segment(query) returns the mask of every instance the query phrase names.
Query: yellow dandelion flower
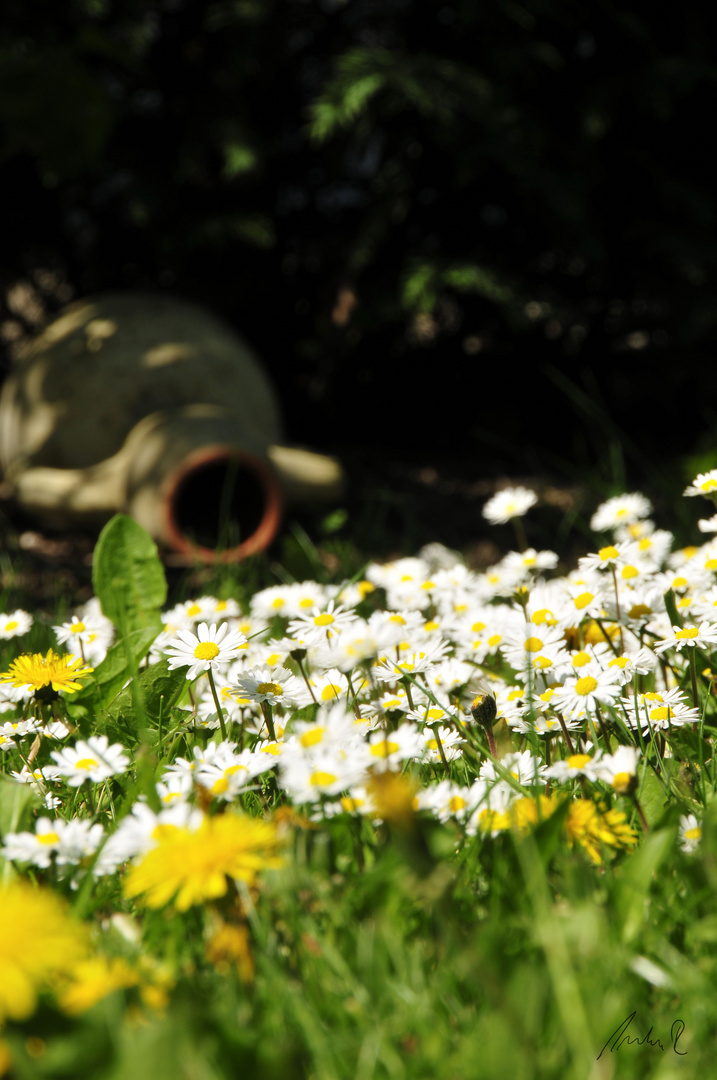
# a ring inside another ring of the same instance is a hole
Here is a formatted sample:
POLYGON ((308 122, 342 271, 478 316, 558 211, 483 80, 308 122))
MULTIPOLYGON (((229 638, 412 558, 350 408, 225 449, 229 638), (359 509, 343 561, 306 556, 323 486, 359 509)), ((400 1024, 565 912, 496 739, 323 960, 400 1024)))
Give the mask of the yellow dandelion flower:
POLYGON ((34 1012, 38 993, 59 975, 87 955, 87 939, 83 927, 73 921, 60 897, 50 892, 22 882, 17 882, 0 888, 0 916, 3 925, 12 929, 0 938, 0 1023, 6 1018, 25 1019, 34 1012))
POLYGON ((149 907, 158 908, 173 900, 177 910, 183 911, 195 904, 225 895, 227 888, 227 877, 253 884, 259 871, 281 865, 281 859, 277 856, 278 838, 276 824, 267 821, 228 813, 214 818, 207 818, 197 830, 178 828, 168 835, 137 864, 130 868, 124 883, 125 896, 132 897, 143 895, 142 902, 149 907))
POLYGON ((27 687, 36 692, 50 687, 57 692, 62 691, 72 693, 82 688, 80 679, 87 677, 94 669, 83 662, 82 658, 68 654, 60 655, 50 649, 45 657, 40 653, 22 655, 12 662, 8 671, 0 674, 0 682, 8 682, 15 687, 27 687))
POLYGON ((633 847, 637 842, 637 833, 627 822, 625 813, 617 810, 601 811, 595 803, 587 799, 578 799, 571 803, 565 823, 565 828, 570 846, 577 843, 585 849, 591 859, 597 864, 602 863, 602 854, 601 845, 616 849, 633 847))
POLYGON ((206 957, 221 975, 228 973, 232 968, 236 970, 243 982, 250 983, 254 976, 254 963, 250 945, 249 931, 245 924, 229 924, 219 920, 206 944, 206 957))
POLYGON ((70 1015, 78 1015, 86 1011, 99 1001, 116 990, 136 986, 140 983, 140 975, 124 959, 117 957, 106 957, 98 954, 84 959, 73 965, 69 974, 70 980, 56 996, 61 1008, 70 1015))
POLYGON ((372 776, 368 782, 367 788, 377 815, 382 819, 389 822, 401 830, 410 831, 415 825, 415 799, 417 792, 416 784, 409 778, 396 772, 386 771, 372 776))

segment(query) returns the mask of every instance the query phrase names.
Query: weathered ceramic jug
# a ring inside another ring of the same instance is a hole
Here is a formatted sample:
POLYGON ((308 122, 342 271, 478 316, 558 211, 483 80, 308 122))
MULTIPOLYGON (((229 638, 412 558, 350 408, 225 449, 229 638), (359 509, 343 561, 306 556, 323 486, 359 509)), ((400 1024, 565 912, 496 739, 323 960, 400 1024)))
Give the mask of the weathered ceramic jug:
POLYGON ((100 523, 119 511, 130 514, 167 548, 205 562, 236 560, 267 547, 279 527, 283 500, 331 500, 341 492, 343 471, 335 459, 283 444, 279 408, 270 383, 251 347, 221 319, 193 303, 167 296, 117 293, 75 303, 24 348, 0 395, 0 462, 14 498, 25 508, 59 525, 77 522, 100 523))

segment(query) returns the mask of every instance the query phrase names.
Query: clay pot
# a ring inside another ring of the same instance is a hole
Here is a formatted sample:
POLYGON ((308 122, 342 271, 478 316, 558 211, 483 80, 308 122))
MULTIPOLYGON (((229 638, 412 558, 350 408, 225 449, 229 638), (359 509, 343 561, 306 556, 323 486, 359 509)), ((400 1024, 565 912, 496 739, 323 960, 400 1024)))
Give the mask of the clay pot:
POLYGON ((208 562, 233 561, 266 548, 277 533, 284 501, 329 501, 339 496, 344 478, 337 460, 300 448, 283 445, 280 413, 273 389, 254 351, 229 325, 194 303, 163 295, 116 293, 77 302, 24 347, 0 394, 0 462, 14 498, 26 509, 55 524, 100 524, 119 511, 132 515, 163 545, 190 558, 208 562))

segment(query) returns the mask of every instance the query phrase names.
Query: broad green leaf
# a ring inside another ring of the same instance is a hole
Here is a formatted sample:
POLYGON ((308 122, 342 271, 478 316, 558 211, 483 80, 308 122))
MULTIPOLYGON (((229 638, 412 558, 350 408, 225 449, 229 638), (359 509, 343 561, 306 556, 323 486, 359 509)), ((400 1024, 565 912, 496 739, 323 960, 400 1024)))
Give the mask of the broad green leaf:
POLYGON ((30 808, 40 802, 32 786, 16 781, 4 776, 0 776, 0 836, 4 837, 7 832, 17 832, 23 823, 30 808))
MULTIPOLYGON (((167 660, 162 660, 141 671, 137 680, 139 692, 147 718, 154 723, 158 722, 161 713, 166 723, 172 706, 176 703, 186 685, 186 668, 182 668, 169 670, 167 660)), ((134 699, 129 687, 125 688, 114 700, 108 711, 115 719, 121 714, 131 713, 134 709, 134 699)))
POLYGON ((91 680, 79 691, 67 699, 68 711, 71 717, 85 712, 85 706, 90 705, 96 709, 104 708, 115 698, 152 645, 157 635, 157 630, 155 626, 146 627, 135 630, 111 646, 104 659, 95 670, 91 680), (82 706, 79 712, 75 706, 82 706))
POLYGON ((93 585, 104 613, 123 635, 142 628, 154 627, 157 634, 161 628, 160 610, 166 599, 167 586, 163 568, 158 556, 156 545, 147 532, 131 518, 125 515, 115 515, 102 530, 95 549, 93 563, 93 585))
POLYGON ((652 882, 654 874, 674 850, 675 828, 666 828, 648 835, 636 852, 628 857, 615 872, 617 882, 616 895, 617 905, 623 917, 622 940, 627 943, 634 938, 645 918, 645 904, 652 882))

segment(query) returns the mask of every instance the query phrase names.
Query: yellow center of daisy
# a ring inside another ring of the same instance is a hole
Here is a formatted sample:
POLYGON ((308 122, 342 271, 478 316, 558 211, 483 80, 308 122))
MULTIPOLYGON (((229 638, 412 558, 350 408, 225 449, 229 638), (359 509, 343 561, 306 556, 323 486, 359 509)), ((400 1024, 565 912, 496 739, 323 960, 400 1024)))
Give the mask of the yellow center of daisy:
POLYGON ((48 833, 38 834, 36 838, 38 843, 44 845, 48 846, 59 842, 59 835, 53 832, 46 832, 48 833))
POLYGON ((449 810, 454 813, 464 808, 466 804, 464 799, 460 796, 453 796, 449 799, 448 806, 449 810))
POLYGON ((261 682, 256 689, 258 694, 280 696, 283 694, 283 689, 280 684, 273 682, 261 682))
POLYGON ((277 597, 271 602, 271 607, 275 610, 277 610, 284 606, 285 600, 283 597, 277 597))
POLYGON ((486 624, 480 621, 478 621, 473 624, 471 628, 472 632, 479 633, 486 628, 486 624))
POLYGON ((617 558, 619 554, 618 550, 611 544, 600 549, 599 552, 600 559, 604 561, 617 558))
POLYGON ((621 576, 624 580, 628 580, 633 578, 639 576, 639 572, 637 568, 631 565, 627 565, 623 567, 621 572, 621 576))
POLYGON ((699 632, 698 628, 694 627, 689 627, 675 632, 676 639, 681 640, 694 639, 698 636, 699 632))
POLYGON ((533 667, 539 669, 544 670, 552 666, 553 661, 548 657, 540 655, 532 661, 533 667))
POLYGON ((685 838, 690 839, 697 840, 701 838, 702 832, 701 827, 697 826, 699 827, 694 827, 685 831, 685 838))
POLYGON ((574 600, 574 605, 578 610, 582 610, 590 604, 594 598, 594 594, 586 591, 578 595, 574 600))
POLYGON ((612 782, 612 787, 619 793, 624 793, 630 786, 631 780, 632 778, 630 773, 622 772, 615 775, 612 782))
POLYGON ((445 712, 442 708, 434 707, 427 710, 426 716, 426 720, 430 722, 434 722, 440 720, 445 716, 445 712))
POLYGON ((187 616, 193 617, 201 613, 201 608, 198 604, 194 603, 188 607, 186 612, 187 616))
POLYGON ((370 751, 373 756, 385 758, 399 750, 399 744, 395 742, 385 740, 371 745, 370 751))
POLYGON ((336 775, 323 771, 318 771, 318 770, 311 775, 310 782, 311 786, 318 787, 328 786, 337 781, 336 775))
POLYGON ((676 589, 685 587, 688 583, 686 578, 682 576, 678 576, 673 580, 672 587, 676 589))
POLYGON ((321 691, 321 701, 328 701, 339 697, 342 689, 334 684, 329 684, 321 691))
POLYGON ((90 758, 84 758, 78 760, 74 766, 78 769, 89 771, 94 768, 98 766, 97 760, 90 758))
POLYGON ((669 720, 671 713, 669 706, 661 706, 650 710, 650 720, 656 721, 669 720))
POLYGON ((341 797, 340 803, 343 810, 347 812, 354 812, 363 804, 365 800, 358 798, 352 798, 347 796, 341 797))
POLYGON ((301 599, 298 606, 304 609, 312 608, 314 604, 313 598, 307 597, 301 599))
POLYGON ((500 644, 502 640, 502 634, 493 634, 488 639, 488 644, 490 647, 494 647, 500 644))
POLYGON ((84 623, 80 621, 72 624, 70 629, 72 633, 77 634, 83 632, 86 628, 84 623))
POLYGON ((591 660, 591 655, 584 651, 579 651, 572 655, 572 663, 575 668, 579 668, 588 664, 591 660))
POLYGON ((324 730, 322 727, 316 727, 305 732, 301 735, 300 740, 301 745, 306 748, 319 743, 323 740, 324 730))
POLYGON ((551 625, 555 623, 553 612, 549 608, 544 608, 536 611, 533 615, 531 621, 536 625, 546 624, 551 625))
POLYGON ((701 483, 700 486, 701 490, 705 492, 709 492, 714 491, 717 487, 717 480, 714 478, 709 478, 701 483))
POLYGON ((623 671, 630 661, 628 657, 616 657, 609 661, 608 666, 614 666, 618 667, 623 671))
POLYGON ((543 646, 543 641, 536 637, 530 637, 524 641, 524 647, 526 652, 538 652, 543 646))
POLYGON ((585 676, 577 681, 575 687, 575 692, 582 696, 586 696, 593 692, 597 687, 598 684, 596 679, 591 676, 585 676))
POLYGON ((662 702, 664 700, 661 693, 652 691, 654 692, 646 692, 644 695, 644 699, 648 701, 658 701, 662 702))
POLYGON ((211 660, 217 657, 220 651, 218 646, 215 642, 208 641, 204 642, 200 642, 194 649, 194 657, 200 660, 211 660))
POLYGON ((637 620, 651 614, 651 609, 646 605, 642 603, 633 605, 628 614, 628 618, 637 620))
POLYGON ((19 625, 17 620, 11 620, 7 622, 5 627, 6 631, 11 631, 16 629, 19 625))
POLYGON ((335 621, 333 615, 327 612, 320 615, 314 618, 314 624, 321 627, 331 625, 335 621))
POLYGON ((577 754, 569 756, 566 760, 569 766, 575 769, 581 769, 591 761, 591 756, 584 754, 577 754))

